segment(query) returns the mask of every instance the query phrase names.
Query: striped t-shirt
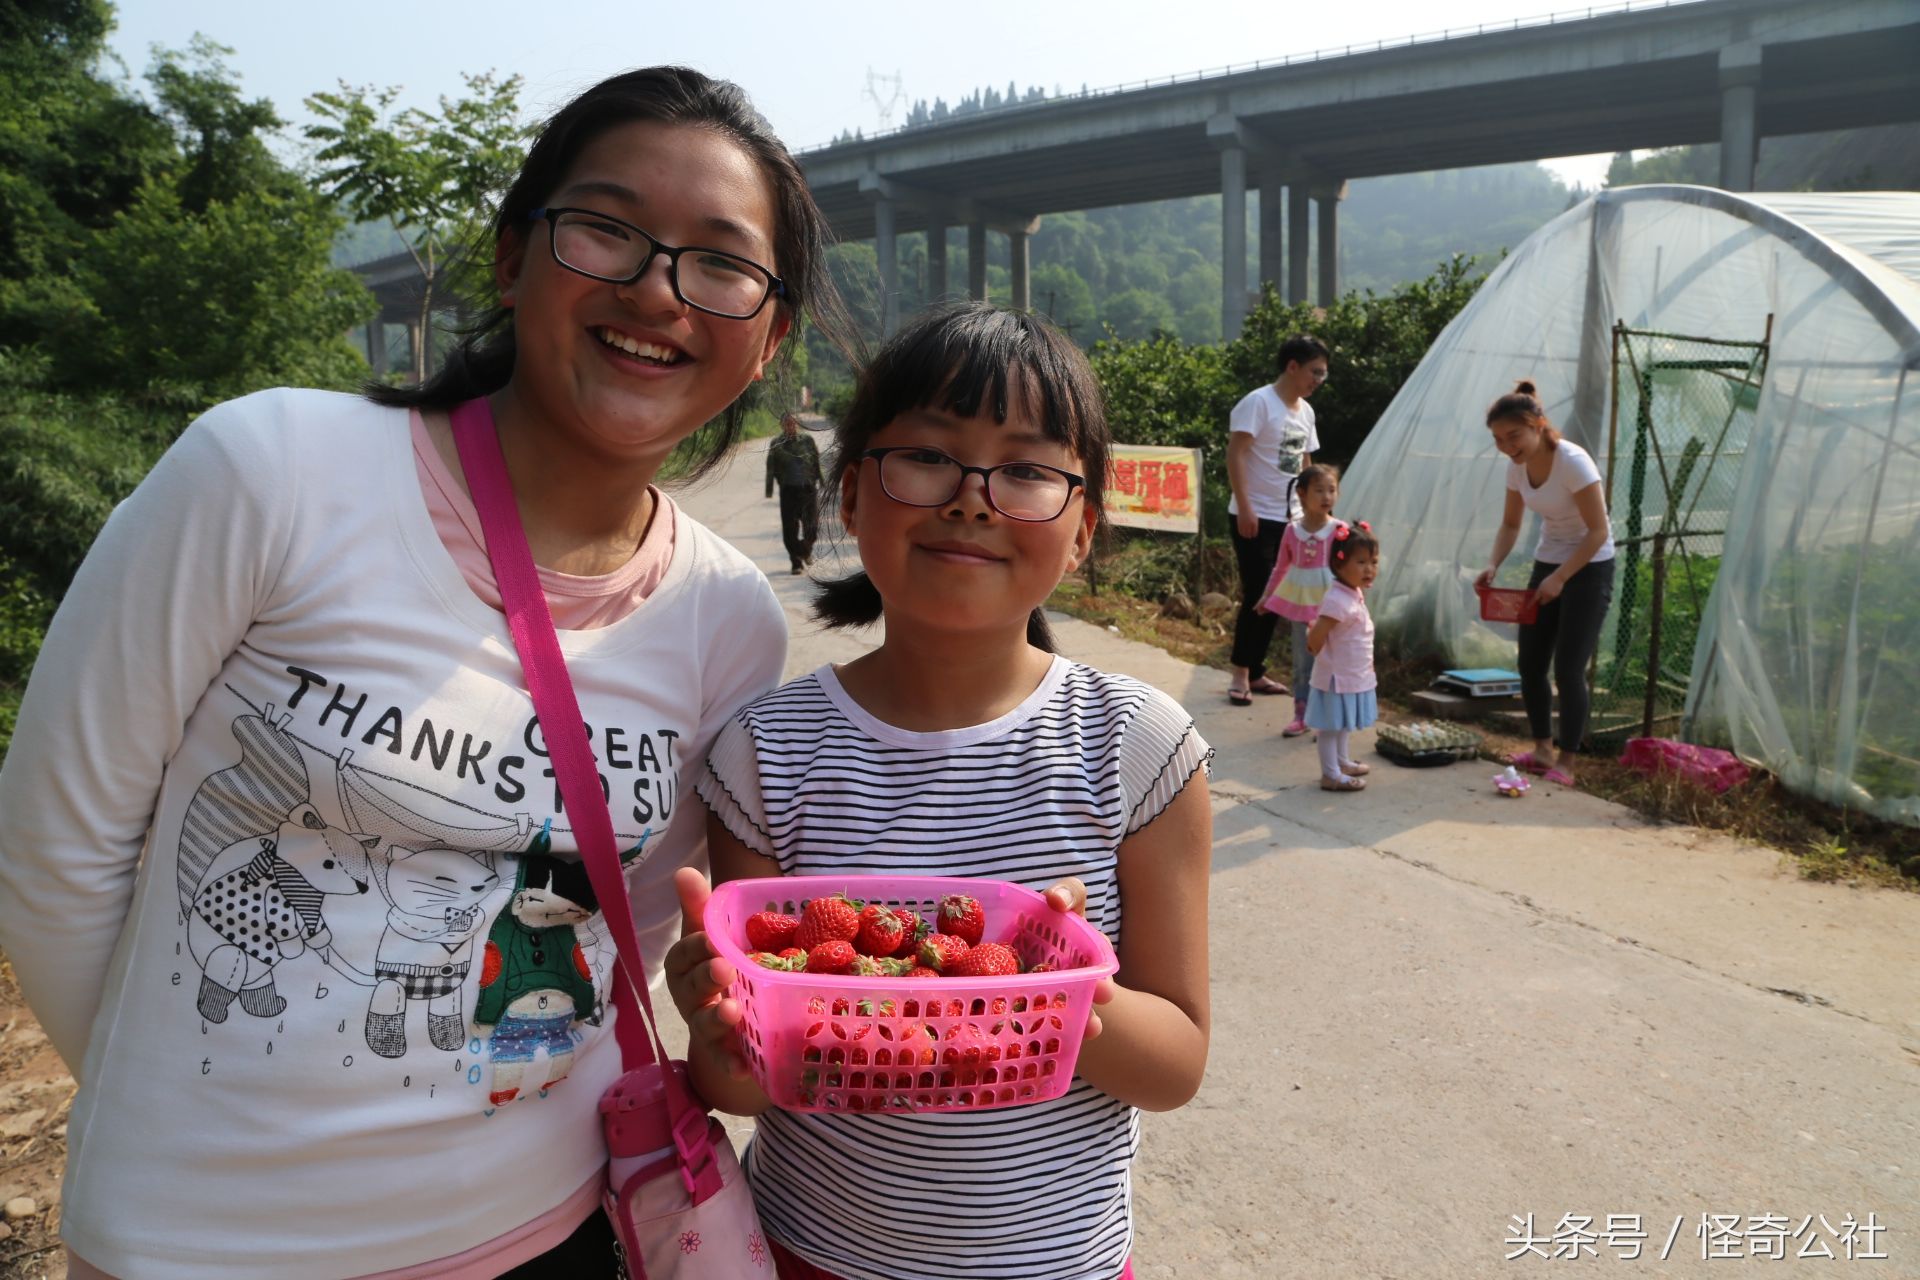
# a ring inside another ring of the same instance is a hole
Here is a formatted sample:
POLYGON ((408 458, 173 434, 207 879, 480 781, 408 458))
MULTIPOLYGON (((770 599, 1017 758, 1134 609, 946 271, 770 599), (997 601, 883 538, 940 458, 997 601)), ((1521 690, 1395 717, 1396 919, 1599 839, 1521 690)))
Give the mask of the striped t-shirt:
MULTIPOLYGON (((1167 695, 1130 677, 1106 674, 1058 657, 1033 693, 1013 710, 986 725, 914 733, 880 722, 850 699, 830 666, 788 684, 747 706, 717 737, 697 790, 732 833, 791 875, 913 874, 1001 879, 1040 889, 1071 875, 1087 886, 1087 917, 1119 947, 1122 910, 1117 874, 1119 844, 1161 813, 1212 755, 1187 713, 1167 695)), ((1122 1272, 1131 1249, 1131 1164, 1140 1137, 1136 1110, 1078 1080, 1057 1100, 983 1112, 883 1115, 769 1111, 761 1116, 745 1164, 764 1228, 799 1256, 848 1280, 917 1280, 933 1265, 952 1278, 1111 1280, 1122 1272)))

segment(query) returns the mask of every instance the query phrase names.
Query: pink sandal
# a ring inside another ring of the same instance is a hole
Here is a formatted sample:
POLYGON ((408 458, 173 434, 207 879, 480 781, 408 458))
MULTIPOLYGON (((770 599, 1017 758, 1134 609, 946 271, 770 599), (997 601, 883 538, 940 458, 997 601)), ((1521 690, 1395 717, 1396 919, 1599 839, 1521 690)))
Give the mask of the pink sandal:
POLYGON ((1554 767, 1548 762, 1543 761, 1530 750, 1508 756, 1505 762, 1526 772, 1538 775, 1546 775, 1554 767))
POLYGON ((1546 769, 1541 775, 1544 780, 1568 787, 1572 787, 1576 785, 1573 777, 1557 767, 1546 769))

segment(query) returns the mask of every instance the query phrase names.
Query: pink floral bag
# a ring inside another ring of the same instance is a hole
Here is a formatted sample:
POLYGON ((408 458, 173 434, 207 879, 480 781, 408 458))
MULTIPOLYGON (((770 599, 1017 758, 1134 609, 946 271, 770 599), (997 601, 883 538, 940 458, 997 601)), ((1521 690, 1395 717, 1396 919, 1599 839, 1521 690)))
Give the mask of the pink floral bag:
POLYGON ((697 1277, 701 1280, 765 1280, 775 1272, 748 1187, 723 1127, 707 1113, 686 1082, 684 1062, 669 1062, 647 991, 639 942, 612 826, 575 695, 518 515, 487 401, 477 398, 452 411, 453 435, 478 514, 511 630, 563 798, 573 820, 582 860, 620 959, 612 978, 615 1032, 625 1071, 599 1102, 610 1158, 604 1199, 631 1280, 697 1277))

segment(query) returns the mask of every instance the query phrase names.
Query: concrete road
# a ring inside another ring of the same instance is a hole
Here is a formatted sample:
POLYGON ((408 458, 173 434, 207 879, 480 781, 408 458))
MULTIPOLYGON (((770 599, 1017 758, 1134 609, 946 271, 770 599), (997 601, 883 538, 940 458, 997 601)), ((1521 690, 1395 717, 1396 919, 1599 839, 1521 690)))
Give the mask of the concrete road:
MULTIPOLYGON (((1137 1175, 1137 1274, 1143 1278, 1480 1277, 1526 1274, 1920 1276, 1920 895, 1803 883, 1771 852, 1687 827, 1652 827, 1621 807, 1542 784, 1522 802, 1496 798, 1483 763, 1410 771, 1379 762, 1366 793, 1321 793, 1311 741, 1280 739, 1290 699, 1258 699, 1250 710, 1226 704, 1223 675, 1064 617, 1056 626, 1069 656, 1150 681, 1183 701, 1217 750, 1212 905, 1213 1042, 1207 1080, 1197 1100, 1177 1113, 1147 1116, 1137 1175)), ((762 443, 681 502, 765 569, 794 623, 789 675, 859 654, 874 638, 823 633, 805 619, 805 581, 788 575, 775 501, 761 499, 762 443)))

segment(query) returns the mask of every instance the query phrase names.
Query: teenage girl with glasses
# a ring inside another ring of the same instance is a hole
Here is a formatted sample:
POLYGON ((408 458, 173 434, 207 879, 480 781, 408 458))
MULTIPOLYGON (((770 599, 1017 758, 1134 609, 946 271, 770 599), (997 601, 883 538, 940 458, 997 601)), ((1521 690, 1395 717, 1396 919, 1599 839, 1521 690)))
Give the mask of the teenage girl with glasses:
POLYGON ((606 1001, 612 942, 588 900, 571 947, 502 978, 492 940, 513 934, 512 903, 548 824, 553 858, 576 857, 448 424, 450 409, 478 401, 489 410, 625 848, 643 848, 631 882, 646 955, 658 963, 678 929, 672 871, 700 857, 705 817, 681 784, 732 711, 776 684, 786 652, 783 614, 763 576, 653 484, 666 457, 707 422, 720 422, 691 469, 717 462, 742 414, 742 395, 778 356, 795 321, 828 300, 821 217, 794 162, 738 88, 677 68, 624 73, 590 89, 546 123, 498 212, 491 238, 497 305, 425 385, 348 395, 276 389, 214 408, 187 431, 103 530, 51 626, 0 781, 0 939, 36 1014, 80 1082, 62 1210, 73 1275, 205 1280, 299 1277, 606 1276, 615 1272, 611 1233, 596 1203, 606 1157, 596 1103, 622 1066, 606 1001), (514 995, 530 977, 567 989, 574 1015, 531 1052, 514 995))
MULTIPOLYGON (((1056 655, 1041 607, 1063 576, 1087 557, 1100 525, 1109 440, 1100 393, 1080 350, 1037 318, 974 304, 930 314, 895 337, 867 369, 835 439, 842 522, 857 542, 864 572, 824 586, 815 609, 832 626, 886 623, 882 645, 850 664, 823 667, 746 707, 718 737, 698 789, 713 811, 708 835, 715 878, 876 873, 1002 878, 1044 890, 1056 909, 1081 911, 1116 943, 1121 969, 1100 994, 1071 1090, 1058 1101, 980 1112, 877 1116, 779 1111, 741 1071, 734 1031, 742 1011, 720 994, 733 972, 694 931, 668 956, 668 980, 691 1029, 690 1063, 700 1091, 720 1109, 760 1117, 745 1165, 783 1277, 923 1277, 972 1267, 973 1273, 1101 1280, 1130 1275, 1132 1154, 1138 1143, 1138 1109, 1171 1110, 1191 1099, 1202 1077, 1208 1041, 1206 902, 1211 828, 1204 767, 1211 752, 1175 701, 1134 679, 1102 673, 1056 655)), ((708 895, 697 872, 680 873, 691 931, 708 895)))

